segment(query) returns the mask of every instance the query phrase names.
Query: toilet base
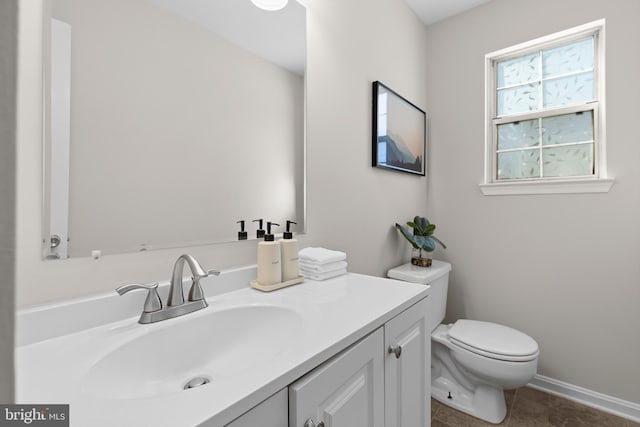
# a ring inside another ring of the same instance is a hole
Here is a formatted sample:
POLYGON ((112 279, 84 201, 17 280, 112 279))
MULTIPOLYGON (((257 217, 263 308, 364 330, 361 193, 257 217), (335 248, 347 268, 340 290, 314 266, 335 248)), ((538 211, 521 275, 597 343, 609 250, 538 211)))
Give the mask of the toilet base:
POLYGON ((441 376, 437 378, 432 378, 431 389, 431 394, 433 398, 445 405, 483 420, 494 424, 498 424, 503 421, 506 415, 506 404, 503 391, 501 388, 479 383, 474 391, 471 392, 450 379, 441 376))

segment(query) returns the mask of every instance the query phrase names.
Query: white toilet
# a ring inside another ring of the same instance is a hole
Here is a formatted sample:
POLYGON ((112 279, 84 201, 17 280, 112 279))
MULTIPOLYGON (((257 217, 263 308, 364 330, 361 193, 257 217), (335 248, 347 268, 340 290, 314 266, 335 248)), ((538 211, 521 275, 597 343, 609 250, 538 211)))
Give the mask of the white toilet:
POLYGON ((499 423, 506 417, 506 405, 502 389, 513 389, 527 384, 535 375, 539 350, 536 341, 524 333, 508 327, 493 323, 462 319, 448 325, 440 324, 444 318, 446 306, 449 273, 452 267, 449 263, 434 260, 431 267, 424 268, 407 264, 388 270, 388 277, 409 282, 427 284, 431 286, 432 310, 428 320, 432 331, 431 374, 431 396, 446 405, 492 423, 499 423))

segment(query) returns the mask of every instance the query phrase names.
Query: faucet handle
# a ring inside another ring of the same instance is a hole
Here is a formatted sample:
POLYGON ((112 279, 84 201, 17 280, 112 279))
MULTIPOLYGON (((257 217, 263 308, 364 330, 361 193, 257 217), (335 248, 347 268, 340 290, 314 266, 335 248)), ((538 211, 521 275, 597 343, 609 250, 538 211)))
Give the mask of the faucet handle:
POLYGON ((203 290, 200 283, 200 279, 208 277, 211 275, 219 276, 220 271, 213 269, 211 270, 205 270, 206 274, 198 276, 194 275, 192 279, 192 284, 188 296, 188 301, 197 301, 205 299, 203 290))
MULTIPOLYGON (((201 279, 197 277, 193 277, 192 284, 189 291, 188 297, 188 301, 192 301, 191 302, 195 301, 204 300, 204 293, 199 281, 201 279)), ((206 277, 208 276, 203 276, 206 277)))
POLYGON ((133 290, 144 289, 148 291, 144 306, 143 312, 153 312, 158 311, 162 309, 162 304, 161 300, 157 291, 158 283, 152 284, 131 284, 123 285, 115 289, 119 295, 123 295, 128 292, 133 290))

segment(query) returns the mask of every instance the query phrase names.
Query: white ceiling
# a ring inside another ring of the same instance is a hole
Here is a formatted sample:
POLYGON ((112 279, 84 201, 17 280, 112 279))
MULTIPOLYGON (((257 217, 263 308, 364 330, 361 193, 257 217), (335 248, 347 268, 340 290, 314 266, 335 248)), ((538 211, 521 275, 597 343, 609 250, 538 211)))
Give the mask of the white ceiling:
POLYGON ((478 6, 491 0, 405 0, 408 4, 426 25, 429 25, 478 6))

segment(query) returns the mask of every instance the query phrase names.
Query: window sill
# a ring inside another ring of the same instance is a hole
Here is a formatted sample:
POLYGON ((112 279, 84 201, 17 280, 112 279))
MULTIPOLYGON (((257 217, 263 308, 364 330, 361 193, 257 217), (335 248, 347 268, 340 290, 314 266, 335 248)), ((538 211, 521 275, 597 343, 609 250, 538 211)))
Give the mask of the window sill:
POLYGON ((478 185, 484 196, 509 195, 559 194, 599 193, 608 193, 614 181, 614 178, 585 179, 542 181, 511 182, 505 183, 491 183, 478 185))

